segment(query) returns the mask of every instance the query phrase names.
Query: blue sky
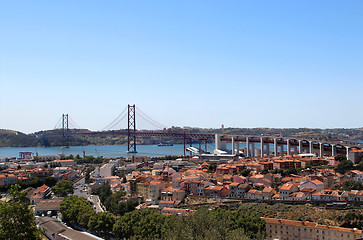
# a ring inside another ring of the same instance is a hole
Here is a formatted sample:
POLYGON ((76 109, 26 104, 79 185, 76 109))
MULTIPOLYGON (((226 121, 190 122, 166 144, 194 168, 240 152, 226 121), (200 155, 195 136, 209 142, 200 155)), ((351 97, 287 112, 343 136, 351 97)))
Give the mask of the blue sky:
MULTIPOLYGON (((167 126, 185 126, 217 128, 223 124, 227 127, 309 127, 316 128, 363 127, 363 27, 363 1, 147 1, 0 1, 0 128, 19 130, 27 133, 54 127, 62 113, 68 113, 75 122, 82 127, 98 131, 109 123, 129 104, 135 104, 152 118, 167 126)), ((153 128, 141 120, 137 122, 138 128, 153 128)), ((127 124, 125 120, 119 127, 124 129, 127 124)))

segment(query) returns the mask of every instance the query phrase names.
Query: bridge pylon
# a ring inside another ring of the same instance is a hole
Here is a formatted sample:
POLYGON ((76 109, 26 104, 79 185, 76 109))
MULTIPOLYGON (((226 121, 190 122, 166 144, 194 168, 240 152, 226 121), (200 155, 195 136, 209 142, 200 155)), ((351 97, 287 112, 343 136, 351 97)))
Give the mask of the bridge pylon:
POLYGON ((136 108, 135 104, 133 105, 128 104, 128 135, 127 139, 128 143, 128 153, 137 153, 136 146, 136 116, 135 118, 136 112, 136 108))
POLYGON ((62 114, 62 133, 63 143, 63 147, 69 147, 69 121, 68 114, 62 114))

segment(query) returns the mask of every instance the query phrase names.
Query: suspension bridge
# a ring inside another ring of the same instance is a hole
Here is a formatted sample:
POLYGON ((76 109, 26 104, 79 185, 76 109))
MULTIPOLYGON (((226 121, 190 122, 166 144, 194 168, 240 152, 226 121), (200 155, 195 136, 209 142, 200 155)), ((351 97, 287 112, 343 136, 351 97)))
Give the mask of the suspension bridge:
POLYGON ((257 155, 262 156, 277 156, 286 154, 307 153, 311 154, 315 153, 319 156, 327 155, 334 156, 337 154, 343 154, 348 157, 349 149, 362 149, 363 145, 358 143, 301 138, 301 139, 285 137, 253 135, 235 135, 227 134, 199 133, 184 131, 178 131, 167 129, 167 127, 150 117, 135 105, 129 104, 113 121, 99 131, 90 131, 81 127, 67 114, 63 114, 54 128, 55 129, 61 129, 61 133, 57 133, 45 134, 45 137, 62 136, 63 140, 63 146, 69 147, 69 136, 74 135, 117 135, 127 137, 128 153, 137 153, 137 137, 169 137, 183 139, 184 147, 184 156, 187 150, 194 153, 203 153, 208 152, 208 148, 212 149, 208 144, 214 140, 215 148, 213 148, 215 154, 221 153, 239 154, 239 143, 246 143, 245 156, 254 157, 257 155), (142 119, 154 127, 159 130, 145 131, 137 130, 136 125, 136 117, 142 119), (123 129, 118 127, 127 120, 127 128, 123 129), (232 143, 232 149, 226 150, 226 142, 232 143), (259 145, 259 153, 256 153, 255 143, 259 145), (193 142, 199 144, 198 148, 193 147, 193 142), (72 127, 79 131, 71 131, 72 127), (270 144, 274 149, 270 152, 270 144), (120 130, 115 131, 116 127, 120 130))
POLYGON ((184 147, 184 156, 187 146, 192 147, 193 142, 198 142, 200 152, 206 152, 211 147, 206 144, 214 139, 214 134, 202 133, 195 133, 183 131, 175 131, 167 130, 167 126, 158 122, 150 117, 135 105, 128 105, 113 121, 99 131, 90 131, 81 127, 67 114, 63 114, 53 129, 61 129, 61 133, 56 133, 44 134, 43 137, 57 137, 62 136, 63 140, 63 147, 69 147, 69 136, 76 135, 86 135, 90 136, 95 135, 118 135, 127 137, 128 153, 137 153, 137 138, 142 137, 161 137, 159 138, 167 137, 183 139, 184 147), (157 130, 140 131, 136 129, 136 117, 141 119, 157 129, 157 130), (118 127, 124 122, 127 121, 127 128, 123 129, 118 127), (78 129, 78 131, 70 131, 73 129, 78 129))

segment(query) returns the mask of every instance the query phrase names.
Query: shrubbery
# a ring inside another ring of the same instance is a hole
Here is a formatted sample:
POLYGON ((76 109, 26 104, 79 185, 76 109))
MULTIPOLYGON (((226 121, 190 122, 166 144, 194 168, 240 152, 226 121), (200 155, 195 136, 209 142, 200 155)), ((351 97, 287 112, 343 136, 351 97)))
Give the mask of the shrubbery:
POLYGON ((175 240, 194 239, 214 239, 218 240, 229 239, 240 239, 244 240, 251 239, 263 239, 265 234, 265 223, 261 218, 254 214, 243 212, 242 210, 236 211, 231 211, 219 208, 215 210, 201 209, 188 216, 168 216, 162 215, 159 211, 151 209, 135 210, 125 213, 116 219, 111 212, 95 213, 91 203, 84 199, 76 196, 69 196, 64 199, 61 205, 61 211, 64 221, 73 224, 85 227, 95 231, 108 234, 112 231, 118 239, 171 239, 175 240))

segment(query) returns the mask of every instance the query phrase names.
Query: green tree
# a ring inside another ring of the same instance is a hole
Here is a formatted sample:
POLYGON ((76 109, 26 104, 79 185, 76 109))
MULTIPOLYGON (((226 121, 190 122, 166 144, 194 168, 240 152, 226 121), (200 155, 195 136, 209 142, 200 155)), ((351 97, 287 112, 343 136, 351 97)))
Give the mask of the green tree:
POLYGON ((85 174, 85 183, 88 184, 90 183, 90 174, 91 173, 87 172, 85 174))
POLYGON ((88 224, 88 228, 89 228, 92 230, 100 232, 109 233, 113 230, 113 226, 116 220, 112 213, 106 212, 100 212, 102 213, 97 213, 90 217, 88 224))
POLYGON ((339 154, 337 155, 333 158, 337 161, 341 162, 345 160, 347 160, 345 156, 341 154, 339 154))
POLYGON ((107 182, 105 185, 104 183, 101 187, 96 190, 96 193, 99 197, 102 203, 104 204, 105 201, 107 197, 111 195, 112 193, 110 185, 107 182))
POLYGON ((362 159, 357 165, 357 170, 363 171, 363 156, 362 159))
POLYGON ((64 199, 61 204, 60 209, 61 214, 62 213, 63 217, 63 221, 73 224, 80 225, 80 226, 87 227, 89 222, 89 219, 95 214, 95 210, 93 208, 92 204, 83 198, 76 196, 72 195, 65 198, 64 199))
POLYGON ((338 216, 338 220, 342 222, 341 227, 350 228, 355 228, 362 229, 363 227, 363 215, 358 211, 360 210, 350 210, 349 212, 342 216, 338 216))
POLYGON ((171 225, 170 230, 166 232, 167 239, 176 240, 192 239, 209 240, 222 240, 226 239, 228 224, 225 220, 223 216, 218 216, 213 212, 206 209, 200 209, 192 215, 187 217, 175 218, 171 225))
POLYGON ((215 164, 210 164, 208 167, 208 171, 213 172, 215 172, 217 167, 217 165, 215 164))
POLYGON ((353 190, 363 190, 363 184, 362 182, 358 182, 353 180, 348 180, 347 182, 346 180, 340 188, 342 190, 348 191, 353 190))
POLYGON ((73 194, 74 190, 74 187, 72 182, 68 180, 64 180, 57 182, 55 186, 52 189, 55 195, 62 197, 64 197, 68 195, 69 194, 73 194))
POLYGON ((296 176, 298 174, 298 170, 295 168, 290 168, 286 170, 286 174, 285 175, 295 174, 296 176))
MULTIPOLYGON (((265 221, 263 220, 258 216, 253 213, 249 212, 244 212, 241 210, 237 211, 226 211, 226 215, 225 221, 229 222, 229 227, 230 231, 233 231, 242 228, 247 236, 251 239, 264 239, 265 229, 265 221)), ((220 211, 224 211, 226 210, 220 210, 220 211)))
POLYGON ((192 215, 185 217, 173 218, 169 228, 166 233, 166 238, 169 239, 179 240, 190 239, 213 239, 217 240, 232 239, 264 239, 265 227, 265 223, 258 216, 240 211, 228 211, 218 208, 220 209, 214 210, 200 209, 192 215))
POLYGON ((335 171, 340 173, 343 174, 349 170, 353 169, 353 165, 354 165, 352 161, 348 160, 342 160, 338 165, 335 170, 335 171))
POLYGON ((121 199, 124 195, 125 197, 125 192, 119 191, 121 192, 113 193, 111 196, 107 197, 105 201, 104 202, 104 206, 105 206, 107 210, 116 215, 122 216, 123 215, 128 212, 130 212, 134 210, 138 204, 138 202, 132 199, 128 199, 127 201, 122 201, 121 199))
POLYGON ((0 202, 0 239, 14 239, 23 240, 34 239, 36 240, 41 239, 41 234, 36 225, 33 211, 29 208, 29 204, 25 199, 26 193, 19 191, 20 187, 16 185, 12 186, 11 194, 13 199, 7 202, 0 202))
POLYGON ((94 167, 88 167, 85 171, 85 183, 88 184, 94 181, 94 180, 90 178, 90 173, 96 168, 94 167))
POLYGON ((242 176, 247 177, 250 173, 252 170, 250 169, 243 169, 241 172, 242 176))
POLYGON ((123 216, 118 219, 114 225, 113 230, 114 233, 118 239, 162 239, 166 231, 168 225, 167 222, 168 217, 164 216, 159 212, 155 210, 151 209, 147 209, 143 210, 138 210, 127 213, 123 216))
POLYGON ((122 183, 127 183, 127 180, 125 175, 122 180, 122 183))
POLYGON ((49 187, 52 187, 56 185, 57 181, 57 179, 53 177, 46 177, 42 179, 43 183, 49 187))

